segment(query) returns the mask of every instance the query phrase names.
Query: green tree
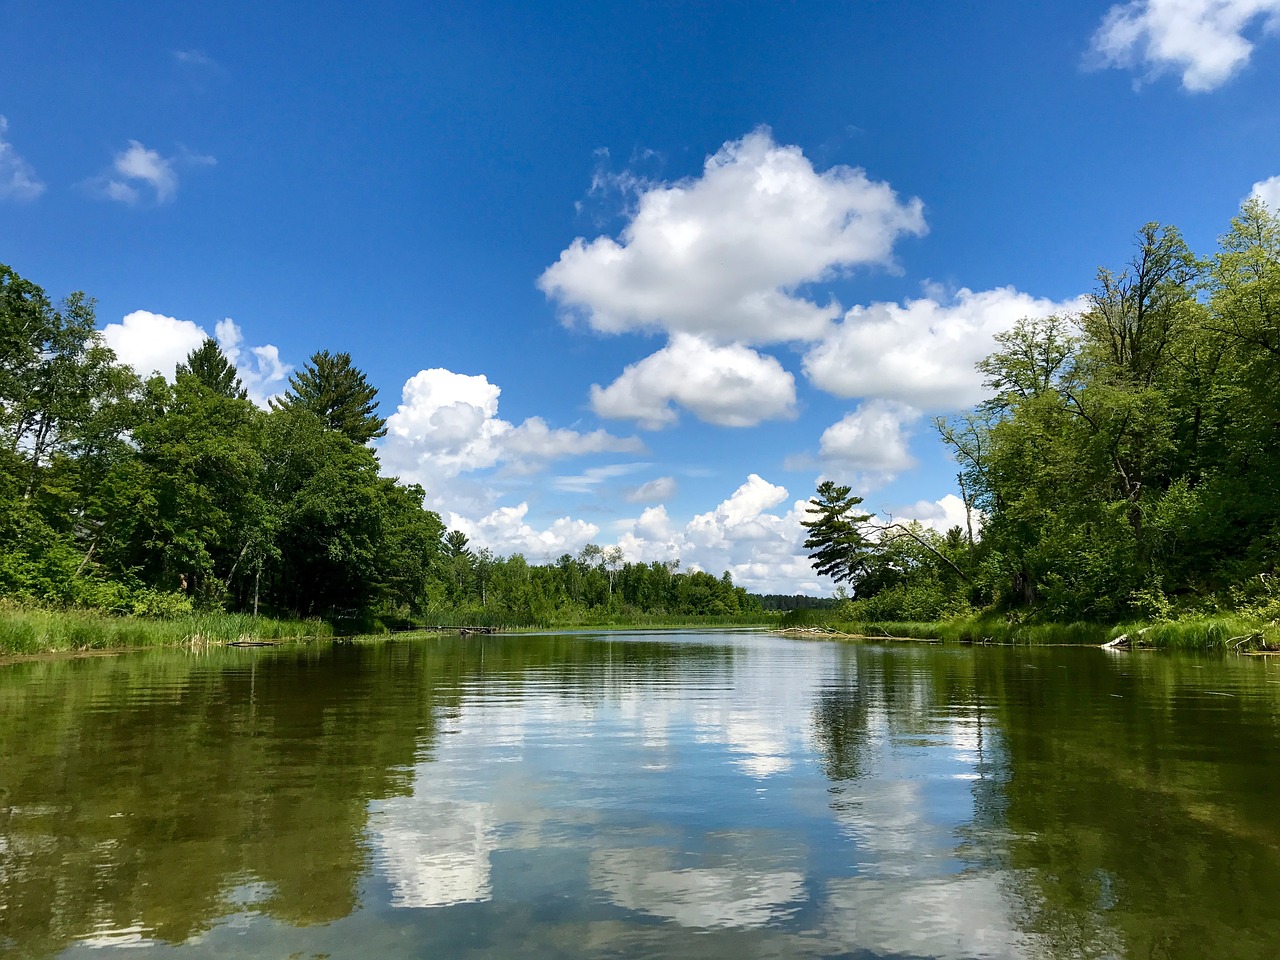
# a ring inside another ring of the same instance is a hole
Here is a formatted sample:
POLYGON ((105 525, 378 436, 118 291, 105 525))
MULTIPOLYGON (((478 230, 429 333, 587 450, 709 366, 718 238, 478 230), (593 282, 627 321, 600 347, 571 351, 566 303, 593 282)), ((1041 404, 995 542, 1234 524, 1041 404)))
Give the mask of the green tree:
POLYGON ((856 593, 858 582, 867 570, 867 557, 872 545, 864 534, 862 526, 872 515, 855 513, 853 509, 862 503, 862 497, 852 496, 850 486, 837 486, 834 481, 826 480, 819 484, 806 512, 812 519, 800 521, 809 532, 804 545, 817 572, 831 577, 838 582, 850 582, 856 593))
POLYGON ((327 428, 343 434, 355 443, 365 444, 386 434, 385 420, 377 416, 377 390, 368 383, 364 373, 352 365, 350 355, 346 352, 331 354, 326 350, 314 354, 302 370, 291 375, 288 389, 281 399, 270 402, 273 409, 301 408, 315 414, 327 428))
POLYGON ((385 479, 378 476, 378 463, 372 451, 327 428, 320 418, 304 408, 287 407, 273 411, 266 419, 263 494, 275 519, 277 559, 268 563, 262 579, 273 606, 307 614, 363 614, 374 606, 383 588, 383 572, 379 562, 385 548, 387 513, 385 479))
POLYGON ((201 345, 190 352, 185 361, 177 367, 176 376, 180 377, 186 375, 192 376, 210 390, 225 397, 243 400, 247 398, 247 393, 242 384, 236 368, 227 357, 215 339, 207 337, 201 345))

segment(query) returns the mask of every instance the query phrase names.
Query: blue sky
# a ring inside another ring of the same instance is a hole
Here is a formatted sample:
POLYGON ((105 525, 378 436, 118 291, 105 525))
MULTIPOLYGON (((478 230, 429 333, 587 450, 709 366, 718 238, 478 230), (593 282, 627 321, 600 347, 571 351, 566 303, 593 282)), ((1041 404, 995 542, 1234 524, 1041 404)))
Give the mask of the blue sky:
POLYGON ((928 423, 982 395, 972 364, 1019 315, 1078 309, 1098 266, 1123 264, 1136 229, 1151 219, 1180 226, 1193 248, 1207 253, 1251 191, 1280 199, 1280 0, 1142 0, 1129 4, 686 3, 246 4, 0 2, 0 259, 59 297, 79 288, 98 298, 99 325, 125 361, 166 373, 204 333, 219 336, 261 402, 316 350, 348 351, 377 387, 392 429, 380 452, 386 470, 427 487, 430 504, 477 543, 542 561, 591 542, 620 545, 631 559, 679 558, 758 590, 825 592, 803 558, 797 508, 823 476, 854 484, 873 508, 943 526, 957 519, 951 466, 928 423))

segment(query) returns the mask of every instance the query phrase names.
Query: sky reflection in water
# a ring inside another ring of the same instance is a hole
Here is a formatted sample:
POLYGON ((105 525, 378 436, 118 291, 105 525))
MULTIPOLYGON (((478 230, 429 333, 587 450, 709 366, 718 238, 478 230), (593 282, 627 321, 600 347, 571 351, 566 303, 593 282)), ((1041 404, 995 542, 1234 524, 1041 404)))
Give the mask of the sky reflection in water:
POLYGON ((1271 919, 1261 913, 1280 881, 1277 835, 1257 796, 1273 786, 1277 692, 1267 664, 1147 658, 1110 659, 1098 652, 859 647, 797 642, 756 634, 526 637, 186 659, 175 653, 86 664, 10 665, 0 677, 0 757, 8 761, 0 775, 0 954, 80 956, 130 946, 132 955, 471 956, 924 957, 1193 956, 1215 942, 1233 956, 1263 956, 1271 919), (1177 736, 1181 724, 1230 728, 1249 752, 1213 751, 1214 735, 1177 736), (1193 918, 1178 912, 1178 897, 1218 897, 1193 918), (207 882, 159 883, 167 871, 208 873, 207 882), (158 751, 170 773, 148 772, 145 758, 158 751), (1172 895, 1157 903, 1147 890, 1162 878, 1172 895), (1144 865, 1141 858, 1159 848, 1170 862, 1144 865), (85 756, 88 735, 111 748, 85 756), (38 889, 76 891, 39 899, 38 889))

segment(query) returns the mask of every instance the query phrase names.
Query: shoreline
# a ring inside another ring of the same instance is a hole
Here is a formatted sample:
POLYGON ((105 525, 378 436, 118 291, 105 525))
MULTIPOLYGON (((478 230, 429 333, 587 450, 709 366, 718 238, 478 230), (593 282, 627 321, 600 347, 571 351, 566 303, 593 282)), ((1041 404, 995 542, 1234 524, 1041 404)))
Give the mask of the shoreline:
MULTIPOLYGON (((493 626, 494 635, 527 635, 575 631, 660 631, 702 629, 754 629, 797 639, 998 646, 1076 646, 1128 650, 1178 650, 1270 656, 1280 654, 1280 625, 1230 617, 1168 622, 1117 624, 1018 624, 982 619, 911 623, 877 623, 811 622, 819 618, 787 616, 768 622, 728 622, 723 618, 653 618, 660 622, 565 623, 543 626, 493 626), (810 619, 810 623, 785 622, 789 619, 810 619)), ((445 630, 436 625, 371 632, 337 634, 331 625, 319 621, 278 620, 235 614, 211 614, 168 621, 104 615, 77 611, 0 610, 0 664, 105 656, 162 648, 197 652, 226 647, 263 647, 320 641, 357 642, 464 634, 476 626, 462 623, 445 630)))

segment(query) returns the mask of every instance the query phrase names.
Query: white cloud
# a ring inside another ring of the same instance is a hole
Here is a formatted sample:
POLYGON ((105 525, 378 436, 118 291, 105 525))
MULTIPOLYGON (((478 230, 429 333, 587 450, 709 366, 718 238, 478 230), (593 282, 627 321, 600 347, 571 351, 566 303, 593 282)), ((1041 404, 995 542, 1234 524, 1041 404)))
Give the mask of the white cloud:
POLYGON ((825 431, 820 438, 820 453, 823 460, 888 477, 913 466, 917 463, 908 450, 909 435, 904 426, 920 417, 918 411, 901 403, 876 399, 865 402, 825 431))
POLYGON ((45 184, 38 179, 31 164, 23 158, 5 138, 8 128, 8 120, 0 114, 0 199, 7 199, 19 201, 31 201, 40 196, 45 190, 45 184))
POLYGON ((806 530, 800 525, 808 501, 796 501, 786 512, 773 512, 788 499, 788 490, 753 473, 732 494, 712 510, 697 515, 682 525, 670 518, 664 506, 648 507, 638 518, 617 523, 617 544, 629 562, 680 560, 685 569, 701 569, 716 575, 729 570, 735 584, 753 591, 829 593, 832 582, 815 574, 802 546, 806 530))
POLYGON ((597 414, 607 418, 636 420, 643 428, 658 429, 676 423, 678 416, 672 402, 684 407, 704 421, 722 426, 742 427, 792 416, 795 402, 795 380, 776 359, 739 344, 717 346, 701 337, 677 333, 666 347, 630 366, 609 387, 591 386, 591 405, 597 414))
POLYGON ((485 803, 461 801, 446 797, 436 798, 416 791, 411 795, 394 797, 371 805, 372 843, 375 859, 390 887, 389 905, 399 908, 422 908, 491 900, 491 856, 497 844, 493 805, 485 803))
POLYGON ((1272 213, 1280 216, 1280 174, 1256 183, 1252 187, 1250 195, 1259 199, 1266 204, 1272 213))
MULTIPOLYGON (((964 501, 954 494, 948 494, 935 501, 921 500, 893 511, 893 520, 904 523, 918 522, 922 525, 944 534, 953 527, 966 528, 966 518, 964 501)), ((981 512, 974 510, 972 520, 976 537, 983 518, 981 512)))
MULTIPOLYGON (((120 323, 108 323, 102 331, 103 340, 116 354, 118 359, 145 377, 157 372, 172 382, 176 366, 184 361, 190 352, 200 346, 209 335, 204 328, 193 322, 143 310, 128 313, 120 323)), ((229 318, 215 324, 215 336, 228 359, 234 364, 251 400, 261 407, 280 390, 292 368, 280 360, 277 346, 268 345, 244 348, 241 328, 229 318)))
POLYGON ((215 335, 223 352, 236 368, 243 385, 251 400, 260 407, 266 407, 269 400, 281 394, 293 367, 281 361, 277 346, 267 345, 244 348, 242 330, 233 320, 227 318, 215 324, 215 335))
POLYGON ((503 465, 516 473, 533 471, 551 460, 602 452, 640 453, 645 449, 638 437, 622 438, 601 430, 584 433, 566 429, 552 429, 539 417, 530 418, 517 426, 498 417, 498 401, 502 390, 483 375, 462 375, 439 367, 420 371, 404 384, 401 403, 387 421, 388 434, 381 448, 382 459, 391 471, 409 481, 421 482, 430 489, 439 489, 440 482, 467 472, 503 465))
POLYGON ((745 342, 776 342, 816 337, 840 313, 837 303, 817 304, 797 291, 799 287, 859 265, 891 265, 893 244, 903 235, 922 235, 926 229, 920 200, 901 201, 888 184, 870 181, 864 171, 840 165, 819 174, 798 147, 775 144, 769 129, 762 128, 724 146, 706 161, 701 178, 640 187, 634 215, 618 238, 577 239, 537 281, 543 292, 602 332, 663 330, 745 342))
POLYGON ((1111 7, 1092 39, 1090 54, 1098 66, 1126 68, 1145 67, 1151 76, 1180 70, 1184 90, 1205 93, 1222 85, 1247 65, 1255 43, 1245 34, 1260 24, 1263 33, 1274 33, 1280 26, 1280 0, 1136 0, 1111 7))
POLYGON ((569 476, 556 476, 551 483, 558 491, 574 493, 589 493, 610 480, 626 475, 648 465, 640 463, 625 463, 594 467, 584 470, 582 474, 569 476))
POLYGON ((208 336, 202 327, 189 320, 182 320, 144 310, 136 310, 124 316, 121 322, 107 324, 102 331, 103 339, 116 354, 120 361, 134 368, 143 377, 158 372, 172 381, 176 365, 183 361, 191 351, 199 347, 208 336))
POLYGON ((216 164, 216 158, 183 150, 178 156, 167 157, 135 140, 130 140, 128 148, 117 153, 107 171, 88 182, 87 186, 105 198, 131 205, 136 203, 144 196, 140 187, 149 188, 156 203, 162 204, 172 201, 176 195, 179 183, 177 168, 181 166, 208 166, 216 164))
POLYGON ((447 520, 449 527, 463 532, 468 538, 472 549, 488 547, 500 554, 523 553, 532 563, 548 562, 565 553, 575 553, 599 534, 600 528, 594 524, 566 516, 557 519, 544 529, 537 529, 525 520, 529 510, 528 503, 523 502, 516 506, 499 508, 478 520, 472 520, 456 514, 449 514, 447 520))
POLYGON ((626 492, 624 498, 629 502, 640 503, 668 500, 676 494, 678 487, 676 480, 669 476, 662 476, 646 482, 626 492))
POLYGON ((950 411, 969 407, 983 399, 982 378, 975 365, 994 350, 994 335, 1011 328, 1019 318, 1080 312, 1085 306, 1083 299, 1056 303, 1005 287, 976 293, 963 287, 946 304, 929 296, 901 304, 883 303, 854 307, 820 344, 815 345, 804 357, 804 370, 815 386, 842 397, 873 397, 897 401, 923 411, 950 411))
POLYGON ((177 191, 178 179, 171 160, 145 147, 139 141, 131 140, 128 148, 116 155, 112 168, 124 181, 110 180, 107 188, 124 189, 130 193, 111 197, 133 203, 138 197, 137 192, 128 181, 140 181, 153 187, 156 201, 162 203, 172 200, 177 191))
POLYGON ((534 416, 527 419, 506 436, 504 446, 506 454, 514 461, 526 464, 606 452, 619 452, 640 453, 646 448, 638 438, 619 438, 602 429, 584 433, 564 428, 549 428, 543 418, 534 416))

